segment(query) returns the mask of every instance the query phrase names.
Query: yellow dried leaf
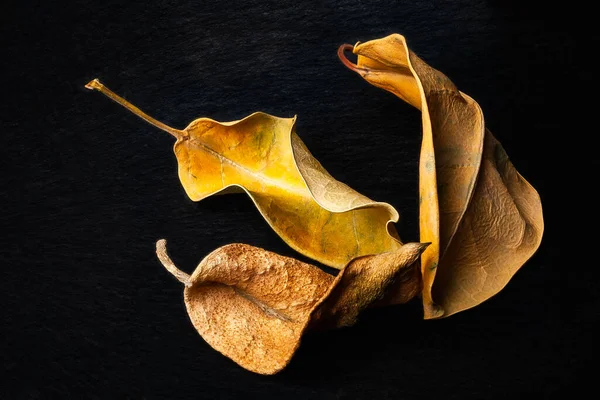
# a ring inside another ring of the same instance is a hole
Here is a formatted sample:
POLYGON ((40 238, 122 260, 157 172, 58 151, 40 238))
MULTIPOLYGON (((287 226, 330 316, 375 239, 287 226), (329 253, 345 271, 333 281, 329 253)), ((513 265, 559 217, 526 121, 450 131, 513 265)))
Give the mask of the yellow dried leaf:
POLYGON ((98 90, 153 125, 171 134, 177 139, 174 148, 179 165, 179 179, 191 200, 198 201, 215 194, 245 191, 251 198, 267 222, 286 243, 299 252, 328 266, 342 268, 351 260, 360 256, 391 251, 400 248, 401 244, 393 224, 399 217, 397 212, 390 204, 373 201, 333 178, 311 154, 295 132, 295 118, 279 118, 262 113, 255 113, 239 121, 221 123, 207 118, 196 119, 183 130, 171 128, 149 116, 108 89, 97 80, 93 80, 85 87, 98 90))
POLYGON ((364 256, 354 260, 335 277, 312 265, 245 244, 231 244, 218 248, 203 259, 191 276, 178 269, 166 253, 166 240, 159 240, 157 244, 157 256, 165 267, 179 280, 185 284, 184 298, 188 313, 195 328, 208 344, 246 369, 262 374, 273 374, 286 367, 299 345, 302 334, 308 328, 329 328, 353 325, 359 312, 371 303, 381 298, 389 285, 414 264, 428 244, 408 243, 391 252, 372 256, 364 256))
POLYGON ((433 242, 421 258, 423 285, 422 295, 426 319, 446 316, 473 307, 500 291, 521 266, 534 254, 540 244, 544 226, 540 199, 536 191, 514 168, 500 144, 485 127, 483 115, 479 106, 473 99, 458 90, 446 76, 426 64, 409 49, 403 36, 394 34, 384 38, 340 47, 338 54, 343 62, 370 83, 391 92, 422 111, 423 135, 419 169, 420 211, 420 241, 433 242), (342 55, 345 50, 351 50, 358 55, 357 65, 353 64, 342 55))

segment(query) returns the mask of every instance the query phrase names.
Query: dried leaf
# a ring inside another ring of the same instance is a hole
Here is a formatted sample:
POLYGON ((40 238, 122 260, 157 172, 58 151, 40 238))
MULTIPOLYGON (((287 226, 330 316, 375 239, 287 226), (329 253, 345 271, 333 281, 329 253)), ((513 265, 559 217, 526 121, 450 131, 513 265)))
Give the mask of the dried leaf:
POLYGON ((360 257, 351 261, 349 265, 338 274, 334 282, 332 291, 327 298, 317 309, 314 314, 312 327, 316 327, 320 329, 350 326, 356 323, 359 312, 369 306, 384 300, 388 296, 391 288, 395 289, 394 295, 398 303, 405 303, 419 293, 421 287, 419 278, 415 279, 415 273, 419 264, 415 262, 430 243, 407 243, 396 251, 360 257))
POLYGON ((179 270, 173 263, 166 253, 166 240, 159 240, 157 244, 157 256, 165 267, 179 280, 185 284, 184 298, 188 313, 193 324, 202 337, 214 348, 248 370, 262 374, 274 374, 285 367, 300 344, 300 338, 309 325, 313 328, 328 328, 353 325, 358 314, 373 301, 381 298, 389 284, 408 267, 413 266, 427 244, 408 243, 393 252, 370 256, 363 256, 353 261, 335 277, 312 265, 245 244, 231 244, 218 248, 203 259, 191 276, 179 270))
POLYGON ((422 111, 423 137, 420 160, 420 240, 433 243, 421 257, 425 319, 446 316, 472 307, 484 301, 502 289, 516 272, 534 253, 540 245, 543 229, 543 221, 541 203, 537 191, 514 169, 501 145, 485 127, 481 109, 473 99, 458 90, 446 76, 426 64, 409 49, 403 36, 395 34, 387 37, 352 46, 344 45, 339 50, 340 59, 370 83, 391 92, 422 111), (353 64, 344 57, 343 52, 350 49, 358 56, 357 65, 353 64))
POLYGON ((171 134, 177 139, 174 149, 179 165, 179 177, 186 192, 192 200, 198 201, 215 194, 245 191, 251 198, 267 222, 286 243, 299 252, 328 266, 342 268, 352 259, 360 256, 391 251, 400 248, 401 244, 393 224, 399 217, 397 212, 390 204, 373 201, 333 178, 311 154, 295 132, 295 118, 279 118, 262 113, 255 113, 239 121, 222 123, 206 118, 196 119, 183 130, 174 129, 154 119, 112 92, 97 80, 93 80, 85 87, 98 90, 153 125, 171 134))

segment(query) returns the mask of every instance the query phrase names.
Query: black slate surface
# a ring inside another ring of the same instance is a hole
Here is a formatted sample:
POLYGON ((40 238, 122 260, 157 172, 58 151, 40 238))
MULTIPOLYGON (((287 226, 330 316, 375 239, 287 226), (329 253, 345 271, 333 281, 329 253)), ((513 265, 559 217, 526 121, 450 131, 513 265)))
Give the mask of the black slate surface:
POLYGON ((0 397, 10 399, 206 398, 451 399, 561 398, 595 383, 584 376, 596 358, 595 324, 599 319, 594 252, 596 237, 571 224, 578 221, 593 232, 595 226, 594 173, 598 168, 595 146, 595 101, 581 103, 578 95, 597 92, 594 64, 588 61, 599 43, 589 11, 573 7, 558 7, 497 1, 397 2, 355 0, 295 3, 272 1, 214 2, 25 2, 5 6, 2 16, 2 114, 0 243, 2 312, 2 367, 0 397), (173 259, 190 272, 201 258, 220 245, 239 241, 297 257, 268 227, 247 197, 238 194, 191 203, 178 182, 171 137, 139 120, 100 95, 85 90, 82 85, 96 77, 164 123, 180 128, 196 117, 208 116, 220 121, 236 120, 258 110, 285 117, 298 115, 298 133, 316 157, 337 178, 370 197, 393 204, 402 213, 398 230, 405 241, 418 240, 417 166, 420 143, 420 114, 388 93, 370 86, 340 64, 335 53, 340 44, 373 39, 396 32, 404 34, 413 50, 481 104, 488 126, 503 144, 517 169, 538 189, 543 201, 547 229, 540 249, 499 295, 474 309, 441 321, 422 321, 418 302, 366 312, 356 327, 307 337, 286 371, 270 378, 249 373, 209 347, 191 326, 183 305, 182 288, 158 263, 153 253, 156 239, 168 238, 173 259))

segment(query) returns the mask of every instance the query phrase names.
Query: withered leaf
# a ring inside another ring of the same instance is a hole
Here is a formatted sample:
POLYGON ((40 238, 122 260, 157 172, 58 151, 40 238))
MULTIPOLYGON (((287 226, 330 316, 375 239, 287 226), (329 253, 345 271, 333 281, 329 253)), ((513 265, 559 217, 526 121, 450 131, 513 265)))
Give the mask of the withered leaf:
POLYGON ((373 201, 333 178, 312 155, 294 131, 296 118, 280 118, 258 112, 238 121, 221 123, 208 118, 196 119, 183 130, 171 128, 149 116, 107 88, 96 79, 85 86, 99 91, 153 125, 171 134, 177 139, 174 148, 179 165, 179 179, 191 200, 198 201, 215 194, 244 191, 249 195, 267 222, 286 243, 299 252, 328 266, 342 268, 352 259, 364 255, 387 252, 400 248, 401 244, 393 224, 399 217, 397 212, 390 204, 373 201))
POLYGON ((422 111, 423 135, 419 169, 420 213, 420 241, 433 242, 421 258, 423 285, 422 295, 426 319, 447 316, 472 307, 484 301, 502 289, 516 272, 534 253, 540 244, 544 226, 540 198, 536 191, 514 168, 501 145, 485 127, 482 111, 477 103, 467 95, 459 91, 445 75, 429 66, 409 49, 403 36, 394 34, 384 38, 340 47, 338 54, 343 62, 370 83, 391 92, 422 111), (344 50, 352 50, 358 57, 356 66, 343 56, 344 50))
POLYGON ((415 279, 415 273, 419 265, 417 261, 422 252, 426 249, 429 243, 406 243, 396 251, 360 257, 353 260, 336 276, 331 293, 315 311, 311 327, 322 329, 350 326, 356 323, 358 314, 367 307, 383 300, 388 296, 391 288, 395 290, 393 294, 397 303, 405 303, 418 294, 421 288, 420 279, 415 279))
MULTIPOLYGON (((184 300, 193 325, 208 344, 246 369, 262 374, 275 374, 287 365, 300 343, 301 336, 308 327, 321 329, 353 325, 359 312, 383 296, 386 289, 396 278, 412 268, 427 244, 409 243, 392 252, 371 256, 363 256, 353 261, 335 277, 312 265, 245 244, 231 244, 218 248, 204 258, 192 274, 188 275, 177 268, 167 254, 165 239, 157 242, 157 256, 165 267, 185 285, 184 300)), ((406 287, 414 292, 406 294, 411 298, 418 289, 411 286, 406 287)))

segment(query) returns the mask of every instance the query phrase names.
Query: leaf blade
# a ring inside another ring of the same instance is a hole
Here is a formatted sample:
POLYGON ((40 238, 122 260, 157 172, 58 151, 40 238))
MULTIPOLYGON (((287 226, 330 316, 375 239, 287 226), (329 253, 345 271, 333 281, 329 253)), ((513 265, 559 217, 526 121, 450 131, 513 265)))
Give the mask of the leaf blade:
MULTIPOLYGON (((328 329, 353 325, 356 321, 359 313, 371 304, 384 296, 387 289, 399 275, 411 279, 411 274, 402 273, 412 267, 427 244, 409 243, 392 252, 358 258, 352 261, 335 277, 324 272, 315 266, 252 246, 238 243, 220 247, 205 257, 190 276, 179 270, 167 255, 165 241, 157 241, 157 256, 166 269, 185 285, 184 298, 189 317, 197 331, 209 345, 244 368, 257 373, 271 375, 286 367, 300 344, 301 337, 307 329, 328 329)), ((413 285, 406 285, 408 299, 417 293, 413 285)))
POLYGON ((420 221, 421 241, 433 241, 432 246, 425 251, 421 259, 425 318, 436 318, 449 315, 472 307, 491 297, 504 287, 517 270, 532 256, 540 245, 543 232, 543 217, 539 195, 516 171, 501 149, 503 167, 506 175, 492 181, 489 175, 500 167, 494 160, 499 144, 486 128, 481 108, 473 99, 458 90, 446 76, 426 64, 409 49, 403 36, 394 34, 387 37, 357 44, 352 50, 358 55, 357 65, 349 66, 370 83, 393 93, 422 111, 423 139, 419 165, 420 177, 420 221), (470 222, 496 218, 507 214, 510 218, 488 230, 477 230, 470 239, 465 232, 470 222), (521 226, 531 240, 520 241, 517 250, 510 250, 517 231, 499 229, 502 224, 509 226, 521 226), (497 260, 503 260, 494 268, 503 270, 494 279, 482 284, 481 271, 492 269, 497 260), (489 192, 498 192, 486 210, 480 203, 489 192), (490 244, 484 248, 473 244, 494 237, 502 246, 490 244), (476 296, 456 282, 469 282, 478 287, 476 296), (521 199, 526 199, 527 207, 517 203, 521 199), (512 209, 507 197, 516 202, 512 209), (512 256, 504 257, 507 251, 512 256))
POLYGON ((387 203, 375 202, 333 178, 311 154, 295 132, 295 119, 278 118, 262 113, 255 113, 241 120, 230 123, 221 123, 206 119, 194 121, 186 130, 188 137, 177 141, 174 150, 179 162, 179 177, 188 195, 192 200, 197 201, 235 186, 247 193, 272 229, 290 246, 301 253, 322 263, 340 269, 355 257, 389 251, 399 248, 401 243, 392 224, 400 219, 397 211, 387 203), (209 151, 202 151, 205 147, 191 148, 198 140, 186 138, 200 138, 206 142, 210 142, 209 151), (221 160, 217 166, 215 153, 221 155, 221 160), (235 153, 228 151, 231 146, 235 149, 235 153), (205 171, 201 168, 205 165, 210 166, 205 171))

